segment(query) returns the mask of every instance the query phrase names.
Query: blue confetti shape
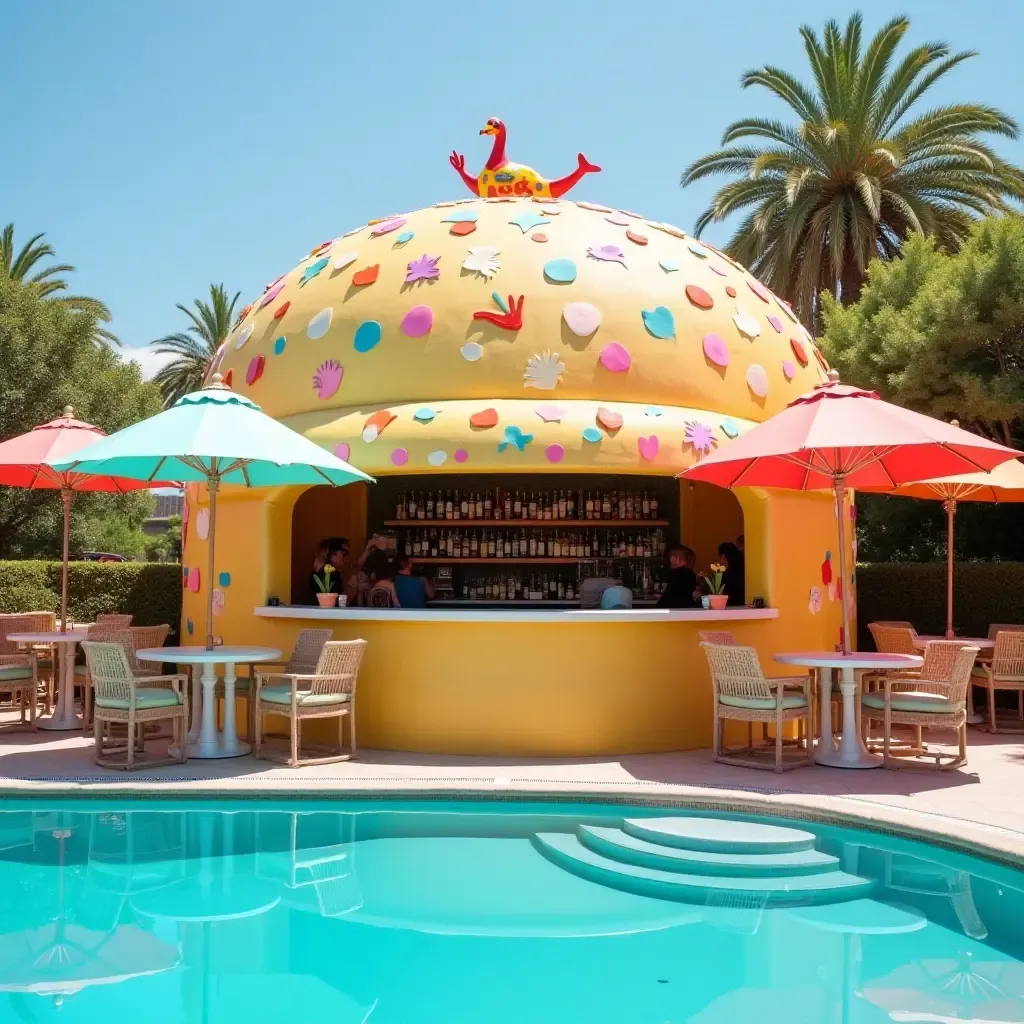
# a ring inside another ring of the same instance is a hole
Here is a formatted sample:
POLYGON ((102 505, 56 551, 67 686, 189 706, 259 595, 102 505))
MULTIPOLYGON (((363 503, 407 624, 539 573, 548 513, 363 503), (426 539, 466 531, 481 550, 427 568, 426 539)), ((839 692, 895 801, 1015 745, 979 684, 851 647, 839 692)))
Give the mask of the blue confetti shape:
POLYGON ((644 408, 644 414, 649 417, 659 417, 663 414, 663 410, 657 406, 649 406, 644 408))
POLYGON ((730 419, 724 419, 720 425, 722 430, 728 438, 732 439, 738 436, 739 430, 736 424, 730 419))
POLYGON ((442 219, 441 223, 460 223, 467 222, 476 223, 478 219, 478 215, 476 211, 470 210, 454 211, 446 217, 442 219))
POLYGON ((429 423, 436 417, 436 410, 424 406, 423 408, 417 409, 413 417, 417 421, 421 423, 429 423))
POLYGON ((224 571, 218 575, 218 584, 222 587, 228 587, 231 583, 231 576, 230 572, 224 571))
POLYGON ((664 339, 675 339, 674 315, 666 306, 658 306, 652 310, 642 310, 642 316, 644 325, 650 334, 657 338, 664 339))
POLYGON ((694 255, 702 259, 707 259, 709 254, 708 251, 696 243, 690 242, 688 245, 689 251, 694 255))
POLYGON ((324 270, 329 264, 329 258, 321 258, 306 268, 300 280, 300 286, 304 285, 324 270))
POLYGON ((275 355, 280 355, 284 350, 286 346, 286 336, 280 336, 274 341, 273 351, 275 355))
POLYGON ((186 621, 186 629, 189 636, 192 636, 194 632, 194 625, 192 620, 189 617, 186 621))
POLYGON ((549 218, 530 213, 523 213, 518 216, 510 220, 509 223, 520 228, 524 234, 528 231, 536 227, 543 225, 550 226, 552 222, 549 218))
POLYGON ((584 441, 592 443, 599 443, 602 438, 601 431, 597 428, 592 426, 584 428, 582 435, 584 441))
POLYGON ((353 348, 360 353, 366 353, 373 349, 381 340, 382 330, 380 323, 376 321, 366 321, 359 326, 355 333, 353 340, 353 348))
POLYGON ((677 261, 670 259, 661 259, 659 264, 665 272, 672 272, 680 270, 680 265, 677 261))
POLYGON ((510 312, 507 303, 497 291, 493 292, 491 297, 497 306, 501 309, 503 313, 507 314, 510 312))
POLYGON ((524 433, 518 426, 513 425, 505 426, 504 433, 505 440, 499 443, 497 447, 498 452, 502 452, 511 445, 515 447, 518 451, 523 451, 527 445, 533 441, 533 435, 524 433))
POLYGON ((397 237, 393 247, 398 247, 406 244, 414 237, 414 233, 410 231, 406 231, 399 234, 397 237))
POLYGON ((572 283, 577 278, 577 270, 575 262, 570 259, 561 258, 550 260, 544 265, 543 272, 546 279, 554 283, 572 283))

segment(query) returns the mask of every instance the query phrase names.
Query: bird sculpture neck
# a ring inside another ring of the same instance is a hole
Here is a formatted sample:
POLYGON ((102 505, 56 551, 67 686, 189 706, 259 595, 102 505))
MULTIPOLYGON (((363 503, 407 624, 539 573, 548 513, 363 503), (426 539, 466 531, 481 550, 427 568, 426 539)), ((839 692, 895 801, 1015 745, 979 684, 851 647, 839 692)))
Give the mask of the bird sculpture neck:
POLYGON ((494 141, 491 153, 486 165, 486 169, 491 170, 496 170, 503 166, 507 161, 505 153, 506 139, 506 132, 503 127, 494 137, 494 141))

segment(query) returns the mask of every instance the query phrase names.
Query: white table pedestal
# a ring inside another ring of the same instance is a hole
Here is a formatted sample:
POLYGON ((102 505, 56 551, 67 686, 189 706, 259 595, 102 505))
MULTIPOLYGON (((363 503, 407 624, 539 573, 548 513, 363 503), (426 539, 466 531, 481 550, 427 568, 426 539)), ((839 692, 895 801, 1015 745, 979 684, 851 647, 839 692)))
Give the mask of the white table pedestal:
POLYGON ((8 640, 18 643, 33 644, 50 644, 56 649, 54 654, 57 689, 57 702, 53 714, 37 720, 36 724, 39 729, 51 731, 65 731, 82 730, 82 720, 76 715, 74 700, 74 669, 77 643, 88 638, 87 632, 68 631, 63 633, 56 632, 19 633, 9 635, 8 640))

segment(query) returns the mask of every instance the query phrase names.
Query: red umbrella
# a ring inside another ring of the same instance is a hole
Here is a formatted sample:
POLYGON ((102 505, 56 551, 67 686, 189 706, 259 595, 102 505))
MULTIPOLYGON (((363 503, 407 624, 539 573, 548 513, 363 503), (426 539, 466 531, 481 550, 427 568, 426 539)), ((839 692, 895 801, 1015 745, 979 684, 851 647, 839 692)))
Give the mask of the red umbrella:
POLYGON ((35 427, 26 433, 0 443, 0 485, 32 489, 60 489, 64 510, 61 609, 61 631, 66 631, 70 517, 72 499, 75 491, 120 493, 160 485, 123 478, 88 475, 72 472, 57 472, 46 464, 46 460, 66 457, 86 447, 105 435, 100 428, 74 419, 72 407, 67 406, 60 418, 35 427))
MULTIPOLYGON (((840 384, 836 372, 831 370, 829 382, 794 400, 787 408, 706 457, 679 476, 727 487, 754 486, 803 490, 832 489, 842 511, 847 488, 869 487, 889 489, 916 481, 983 471, 987 472, 1020 453, 952 425, 882 401, 876 392, 840 384)), ((843 651, 849 653, 849 589, 847 585, 844 516, 838 515, 839 565, 843 613, 843 651)))

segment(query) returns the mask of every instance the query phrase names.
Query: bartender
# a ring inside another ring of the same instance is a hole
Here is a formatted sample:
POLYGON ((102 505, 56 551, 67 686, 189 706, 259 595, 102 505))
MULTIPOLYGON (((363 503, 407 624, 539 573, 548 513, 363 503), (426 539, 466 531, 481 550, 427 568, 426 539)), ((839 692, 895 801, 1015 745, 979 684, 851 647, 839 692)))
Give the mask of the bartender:
POLYGON ((695 553, 688 547, 680 545, 672 548, 669 553, 669 575, 667 585, 658 603, 658 607, 669 608, 693 608, 699 605, 700 591, 694 567, 696 563, 695 553))

